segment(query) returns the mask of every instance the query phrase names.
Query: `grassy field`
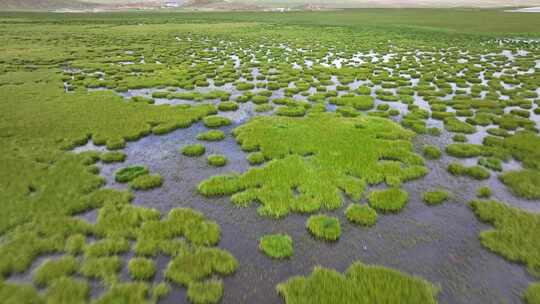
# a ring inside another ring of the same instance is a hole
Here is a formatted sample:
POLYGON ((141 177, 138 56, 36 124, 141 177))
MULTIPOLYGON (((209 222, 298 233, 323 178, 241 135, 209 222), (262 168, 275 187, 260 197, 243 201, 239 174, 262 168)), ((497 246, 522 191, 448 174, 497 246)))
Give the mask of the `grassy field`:
MULTIPOLYGON (((540 250, 535 246, 538 217, 534 212, 540 196, 540 97, 540 19, 536 15, 473 9, 365 9, 323 12, 192 13, 138 12, 89 14, 0 13, 0 252, 0 303, 152 303, 177 300, 178 290, 184 290, 186 300, 195 303, 242 302, 229 297, 238 288, 227 282, 241 277, 246 256, 261 258, 259 265, 303 265, 298 274, 308 273, 319 261, 306 258, 308 252, 323 252, 348 241, 350 234, 389 236, 375 229, 403 230, 401 217, 456 209, 493 225, 495 230, 480 232, 479 244, 512 262, 524 263, 533 275, 538 275, 540 250), (165 150, 166 135, 183 134, 172 155, 161 153, 137 156, 130 150, 147 138, 157 138, 153 151, 165 150), (242 259, 231 253, 230 232, 240 241, 253 224, 260 224, 250 247, 241 249, 242 259), (201 211, 222 196, 232 202, 217 205, 229 214, 246 214, 243 218, 208 217, 201 211), (176 191, 190 194, 191 208, 174 199, 164 209, 152 199, 176 191), (172 177, 154 162, 163 162, 174 171, 188 163, 192 171, 172 177), (268 223, 299 223, 300 230, 288 231, 286 224, 271 232, 268 223), (475 200, 467 209, 466 199, 502 197, 509 203, 475 200), (437 184, 426 190, 415 186, 431 178, 437 184), (188 189, 179 186, 187 179, 198 185, 188 189), (232 232, 231 224, 247 226, 232 232), (466 193, 464 185, 472 185, 474 190, 466 193)), ((467 291, 454 289, 454 280, 430 274, 423 280, 399 258, 374 260, 387 266, 368 266, 354 261, 368 251, 367 245, 355 244, 354 254, 331 255, 341 268, 351 265, 344 274, 318 265, 309 277, 295 277, 269 288, 252 288, 256 293, 280 295, 286 303, 342 302, 437 303, 440 283, 443 304, 467 291)), ((519 291, 530 304, 540 297, 536 283, 519 291)), ((476 236, 479 222, 468 223, 470 232, 476 236)), ((258 265, 252 273, 275 272, 258 265)), ((506 300, 521 301, 514 290, 506 300)))

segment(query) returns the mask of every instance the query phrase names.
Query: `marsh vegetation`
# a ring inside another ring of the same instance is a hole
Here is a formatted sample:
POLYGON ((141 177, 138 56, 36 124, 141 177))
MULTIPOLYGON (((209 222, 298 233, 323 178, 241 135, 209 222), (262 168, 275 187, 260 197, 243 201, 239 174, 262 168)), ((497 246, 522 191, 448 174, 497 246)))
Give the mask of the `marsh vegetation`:
POLYGON ((497 10, 355 11, 278 14, 246 13, 129 13, 62 15, 27 13, 0 13, 0 203, 0 303, 236 303, 377 303, 537 303, 540 296, 539 204, 540 194, 540 62, 539 21, 534 16, 504 17, 497 10), (440 17, 423 24, 415 22, 429 12, 440 17), (453 14, 466 17, 463 26, 448 16, 453 14), (401 14, 404 25, 386 19, 401 14), (367 17, 361 25, 356 22, 359 15, 367 17), (514 20, 501 28, 501 20, 514 20))

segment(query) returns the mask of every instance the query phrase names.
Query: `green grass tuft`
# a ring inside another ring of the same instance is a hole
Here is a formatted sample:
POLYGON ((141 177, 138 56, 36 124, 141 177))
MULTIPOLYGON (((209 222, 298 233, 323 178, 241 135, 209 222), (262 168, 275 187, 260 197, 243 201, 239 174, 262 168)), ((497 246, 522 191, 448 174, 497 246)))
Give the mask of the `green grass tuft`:
POLYGON ((213 154, 207 157, 208 164, 212 166, 219 167, 225 166, 226 165, 228 161, 225 155, 213 154))
POLYGON ((540 304, 540 283, 531 283, 528 287, 523 296, 524 299, 527 304, 540 304))
POLYGON ((55 280, 59 278, 64 276, 68 276, 76 272, 78 268, 78 263, 75 257, 69 256, 65 256, 61 258, 56 260, 47 260, 34 272, 33 281, 36 285, 41 286, 45 286, 51 284, 55 280))
POLYGON ((222 126, 226 126, 231 124, 231 122, 228 118, 214 115, 215 116, 208 116, 203 119, 203 122, 206 127, 211 128, 217 128, 222 126))
POLYGON ((422 196, 423 201, 428 205, 438 205, 442 203, 448 199, 449 197, 449 193, 444 190, 440 189, 438 190, 428 191, 423 193, 422 196))
POLYGON ((210 141, 219 141, 224 139, 225 138, 225 134, 223 131, 219 130, 211 130, 206 132, 198 134, 196 138, 199 140, 210 141))
POLYGON ((368 205, 351 204, 346 210, 345 213, 347 218, 350 222, 364 226, 371 226, 375 225, 378 216, 376 211, 368 205))
POLYGON ((437 303, 438 288, 423 279, 405 274, 398 271, 379 266, 368 266, 358 262, 354 262, 343 275, 337 271, 316 266, 310 276, 306 277, 299 276, 293 277, 283 283, 278 284, 277 290, 283 297, 286 304, 334 303, 373 304, 371 303, 433 304, 437 303))
POLYGON ((540 215, 522 210, 494 200, 474 200, 469 204, 479 219, 493 225, 494 229, 480 232, 480 240, 483 246, 496 253, 501 255, 511 261, 518 262, 526 264, 529 271, 536 276, 540 276, 540 236, 537 232, 540 227, 540 215))
POLYGON ((489 187, 485 186, 484 186, 477 189, 477 194, 476 194, 478 198, 487 198, 491 197, 492 193, 491 189, 489 187))
POLYGON ((239 107, 237 103, 232 101, 226 101, 228 102, 223 102, 219 103, 218 108, 219 111, 234 111, 238 110, 239 107))
POLYGON ((259 241, 259 249, 263 252, 268 256, 273 258, 280 259, 287 258, 293 255, 294 251, 292 238, 288 235, 284 234, 274 234, 272 235, 266 235, 262 237, 259 241))
POLYGON ((439 159, 441 156, 441 152, 439 148, 435 146, 431 145, 426 145, 423 150, 423 154, 426 158, 431 159, 439 159))
POLYGON ((371 192, 368 197, 368 201, 371 207, 379 211, 384 212, 397 212, 401 211, 407 203, 408 199, 408 193, 405 191, 398 188, 391 188, 386 190, 376 190, 371 192))
POLYGON ((306 224, 307 228, 311 234, 320 239, 330 241, 334 241, 338 240, 341 234, 341 229, 339 221, 336 217, 332 217, 324 215, 313 215, 308 218, 308 220, 306 224))
POLYGON ((128 269, 132 279, 137 280, 151 280, 154 276, 156 271, 156 267, 154 261, 150 259, 144 258, 132 258, 128 264, 128 269))
POLYGON ((129 183, 130 188, 136 190, 147 190, 159 187, 162 185, 163 181, 161 175, 156 173, 157 174, 151 174, 143 175, 139 176, 133 180, 129 183))
POLYGON ((254 153, 250 153, 247 157, 247 159, 250 165, 257 165, 261 164, 265 162, 265 158, 263 153, 261 152, 252 152, 254 153))
POLYGON ((474 179, 479 180, 484 180, 489 178, 491 174, 487 170, 480 166, 475 166, 467 167, 459 163, 455 162, 454 163, 450 163, 447 168, 448 172, 455 176, 468 176, 474 179))
POLYGON ((195 157, 203 155, 206 151, 206 149, 204 145, 200 144, 191 144, 193 145, 188 145, 184 146, 181 150, 181 153, 186 156, 195 157))
POLYGON ((146 303, 146 299, 148 294, 148 285, 145 283, 139 282, 121 283, 115 284, 99 298, 93 304, 108 304, 131 303, 146 303))
POLYGON ((187 296, 191 303, 196 304, 214 304, 219 302, 223 294, 223 281, 219 280, 212 279, 207 281, 201 282, 196 282, 189 284, 187 292, 187 296))
POLYGON ((147 175, 149 171, 148 170, 145 166, 130 166, 118 170, 115 174, 115 179, 117 182, 124 183, 129 182, 140 176, 147 175))
POLYGON ((69 277, 61 277, 61 278, 54 280, 48 289, 45 296, 46 298, 46 303, 55 303, 62 304, 60 303, 71 304, 83 304, 88 302, 88 298, 90 294, 90 287, 87 282, 69 277))
POLYGON ((525 170, 511 171, 505 172, 499 175, 499 179, 507 186, 508 186, 515 195, 521 197, 528 199, 540 199, 540 171, 536 170, 532 170, 524 169, 525 170))
POLYGON ((114 151, 110 151, 112 152, 106 152, 101 154, 100 156, 100 160, 104 163, 108 163, 121 162, 125 161, 126 157, 126 154, 122 152, 114 151))

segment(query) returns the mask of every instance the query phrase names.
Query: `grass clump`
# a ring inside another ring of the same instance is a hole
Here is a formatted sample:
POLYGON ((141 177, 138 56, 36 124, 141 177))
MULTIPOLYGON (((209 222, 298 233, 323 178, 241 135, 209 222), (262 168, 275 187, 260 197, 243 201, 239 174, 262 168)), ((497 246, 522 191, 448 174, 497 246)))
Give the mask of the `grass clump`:
POLYGON ((446 191, 441 189, 440 190, 428 191, 423 193, 422 196, 423 201, 428 205, 437 205, 442 203, 448 199, 450 194, 446 191))
POLYGON ((508 171, 503 173, 499 175, 499 179, 507 186, 508 186, 515 195, 521 197, 528 199, 540 199, 540 171, 534 170, 525 169, 521 170, 508 171))
POLYGON ((128 269, 132 279, 137 280, 148 280, 154 277, 156 271, 156 267, 154 261, 150 259, 144 258, 132 258, 128 264, 128 269))
POLYGON ((453 139, 454 142, 461 142, 459 143, 467 142, 467 137, 463 134, 455 134, 452 139, 453 139))
POLYGON ((213 304, 219 302, 223 294, 223 283, 221 280, 217 280, 213 279, 208 281, 192 283, 188 286, 187 296, 191 303, 198 304, 213 304))
POLYGON ((345 213, 347 218, 350 222, 364 226, 371 226, 375 225, 378 216, 376 211, 368 205, 351 204, 346 210, 345 213))
POLYGON ((98 304, 107 304, 130 303, 146 303, 146 299, 148 294, 148 286, 146 283, 138 282, 131 282, 127 283, 121 283, 115 284, 99 298, 93 303, 98 304))
POLYGON ((540 283, 531 283, 528 287, 523 296, 523 298, 527 304, 540 304, 540 283))
POLYGON ((133 180, 129 183, 130 188, 136 190, 147 190, 159 187, 161 186, 163 182, 162 178, 160 174, 149 174, 145 175, 139 176, 133 180))
POLYGON ((257 165, 261 164, 265 162, 265 158, 263 153, 261 152, 252 152, 254 153, 250 153, 247 157, 247 159, 250 165, 257 165))
POLYGON ((324 215, 313 215, 309 217, 306 225, 309 232, 317 238, 329 241, 334 241, 338 240, 341 234, 341 229, 339 221, 336 217, 332 217, 324 215))
POLYGON ((162 298, 167 295, 170 291, 170 287, 167 283, 163 282, 161 282, 153 287, 152 290, 152 300, 155 302, 159 301, 162 298))
POLYGON ((115 173, 115 180, 120 183, 124 183, 129 182, 140 176, 147 175, 149 171, 148 170, 145 166, 136 165, 132 166, 131 166, 120 169, 115 173))
POLYGON ((107 152, 100 154, 100 160, 104 163, 108 163, 121 162, 125 161, 126 157, 126 154, 122 152, 116 151, 109 151, 111 152, 107 152))
POLYGON ((281 116, 300 117, 305 115, 306 111, 305 107, 301 106, 280 106, 276 108, 275 114, 281 116))
POLYGON ((70 254, 75 255, 82 253, 84 248, 86 244, 86 236, 85 236, 81 234, 75 234, 71 236, 66 240, 65 251, 70 254))
POLYGON ((368 201, 371 207, 377 210, 385 213, 388 212, 398 212, 403 209, 406 204, 408 200, 408 193, 405 191, 398 188, 392 188, 385 190, 376 190, 371 192, 368 197, 368 201))
POLYGON ((431 145, 426 145, 423 150, 423 154, 426 158, 431 159, 439 159, 441 156, 441 152, 439 148, 435 146, 431 145))
POLYGON ((227 156, 216 154, 211 154, 213 155, 209 155, 207 159, 209 165, 216 167, 221 167, 226 165, 228 161, 226 157, 227 156))
POLYGON ((200 144, 191 144, 193 145, 188 145, 184 146, 181 150, 181 152, 183 155, 191 157, 195 157, 203 155, 206 151, 206 149, 204 145, 200 144))
POLYGON ((33 281, 36 285, 40 286, 44 286, 48 285, 56 279, 64 276, 68 276, 76 272, 78 268, 78 263, 75 257, 69 256, 65 256, 61 258, 56 260, 47 260, 34 272, 33 281))
POLYGON ((258 202, 260 206, 257 211, 261 215, 277 218, 287 215, 290 211, 302 213, 314 212, 323 208, 331 210, 340 207, 342 203, 341 190, 355 200, 359 200, 367 184, 385 183, 397 186, 403 182, 421 177, 427 173, 423 158, 413 152, 410 140, 415 134, 388 120, 375 117, 346 118, 330 113, 313 113, 301 118, 293 118, 277 116, 257 117, 232 131, 244 151, 258 153, 258 158, 267 160, 264 166, 251 168, 244 174, 230 174, 212 177, 199 184, 198 189, 201 194, 211 196, 234 194, 231 201, 238 206, 246 206, 253 202, 258 202))
POLYGON ((444 124, 446 129, 451 132, 460 133, 472 134, 476 132, 476 127, 460 120, 454 117, 450 117, 445 119, 445 124, 444 124))
POLYGON ((107 283, 111 283, 116 282, 117 278, 117 274, 121 267, 122 263, 121 259, 117 256, 113 256, 111 257, 90 257, 85 259, 81 266, 80 271, 81 274, 86 277, 100 280, 107 283))
POLYGON ((46 299, 46 303, 57 303, 82 304, 87 303, 90 291, 89 283, 69 277, 62 277, 52 282, 45 295, 46 299))
POLYGON ((259 241, 259 249, 263 252, 268 256, 273 258, 280 259, 286 258, 292 256, 294 251, 292 238, 288 235, 284 234, 274 234, 272 235, 266 235, 262 237, 259 241))
POLYGON ((491 174, 487 170, 480 166, 475 166, 467 167, 459 163, 455 162, 454 163, 450 163, 447 168, 448 172, 455 176, 468 176, 474 179, 479 180, 484 180, 489 178, 491 174))
POLYGON ((477 189, 477 194, 476 194, 478 198, 487 198, 491 197, 492 193, 491 189, 489 187, 485 186, 484 186, 477 189))
POLYGON ((229 102, 223 102, 219 103, 218 108, 219 111, 224 111, 222 112, 230 111, 234 111, 238 110, 239 107, 237 103, 232 101, 227 101, 229 102))
POLYGON ((492 157, 486 157, 488 158, 482 157, 478 159, 478 165, 479 165, 492 170, 495 171, 502 171, 502 163, 500 159, 492 157))
POLYGON ((286 304, 333 303, 354 303, 358 304, 389 303, 415 304, 419 303, 430 304, 437 303, 438 288, 421 278, 410 276, 398 271, 379 266, 368 266, 359 262, 354 262, 343 275, 337 271, 316 266, 310 276, 306 277, 299 276, 293 277, 283 283, 278 284, 277 289, 284 299, 286 304))
POLYGON ((464 143, 458 143, 454 144, 451 144, 446 146, 445 151, 450 155, 456 157, 463 158, 474 157, 479 156, 483 154, 483 148, 481 145, 477 145, 464 143))
POLYGON ((231 123, 230 119, 220 116, 215 115, 211 116, 208 116, 203 119, 203 122, 206 127, 211 128, 218 128, 218 127, 230 125, 231 123))
POLYGON ((198 134, 196 138, 199 140, 210 141, 219 141, 224 139, 225 138, 225 134, 223 131, 219 130, 211 130, 206 132, 198 134))
POLYGON ((193 283, 209 278, 214 274, 227 275, 234 273, 238 266, 238 261, 229 253, 223 250, 212 248, 207 248, 201 247, 194 250, 174 257, 168 265, 165 271, 165 276, 173 282, 184 286, 188 286, 193 283))
POLYGON ((494 252, 501 255, 511 261, 518 262, 526 264, 529 271, 536 276, 540 275, 540 242, 540 237, 537 232, 540 227, 540 215, 522 210, 494 200, 474 200, 469 204, 479 219, 493 225, 494 229, 480 232, 480 238, 481 244, 485 247, 494 252))

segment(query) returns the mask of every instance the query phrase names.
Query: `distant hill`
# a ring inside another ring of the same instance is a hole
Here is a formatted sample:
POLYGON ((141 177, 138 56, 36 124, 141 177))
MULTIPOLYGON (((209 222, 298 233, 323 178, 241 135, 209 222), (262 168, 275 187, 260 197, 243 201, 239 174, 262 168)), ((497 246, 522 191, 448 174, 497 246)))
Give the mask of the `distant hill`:
POLYGON ((0 0, 0 10, 85 10, 98 9, 109 10, 165 8, 174 9, 178 8, 197 9, 219 9, 223 10, 232 9, 236 10, 247 9, 287 8, 298 9, 309 9, 313 10, 331 8, 389 7, 510 7, 521 7, 540 6, 540 0, 517 0, 511 1, 503 0, 390 0, 277 0, 0 0))

